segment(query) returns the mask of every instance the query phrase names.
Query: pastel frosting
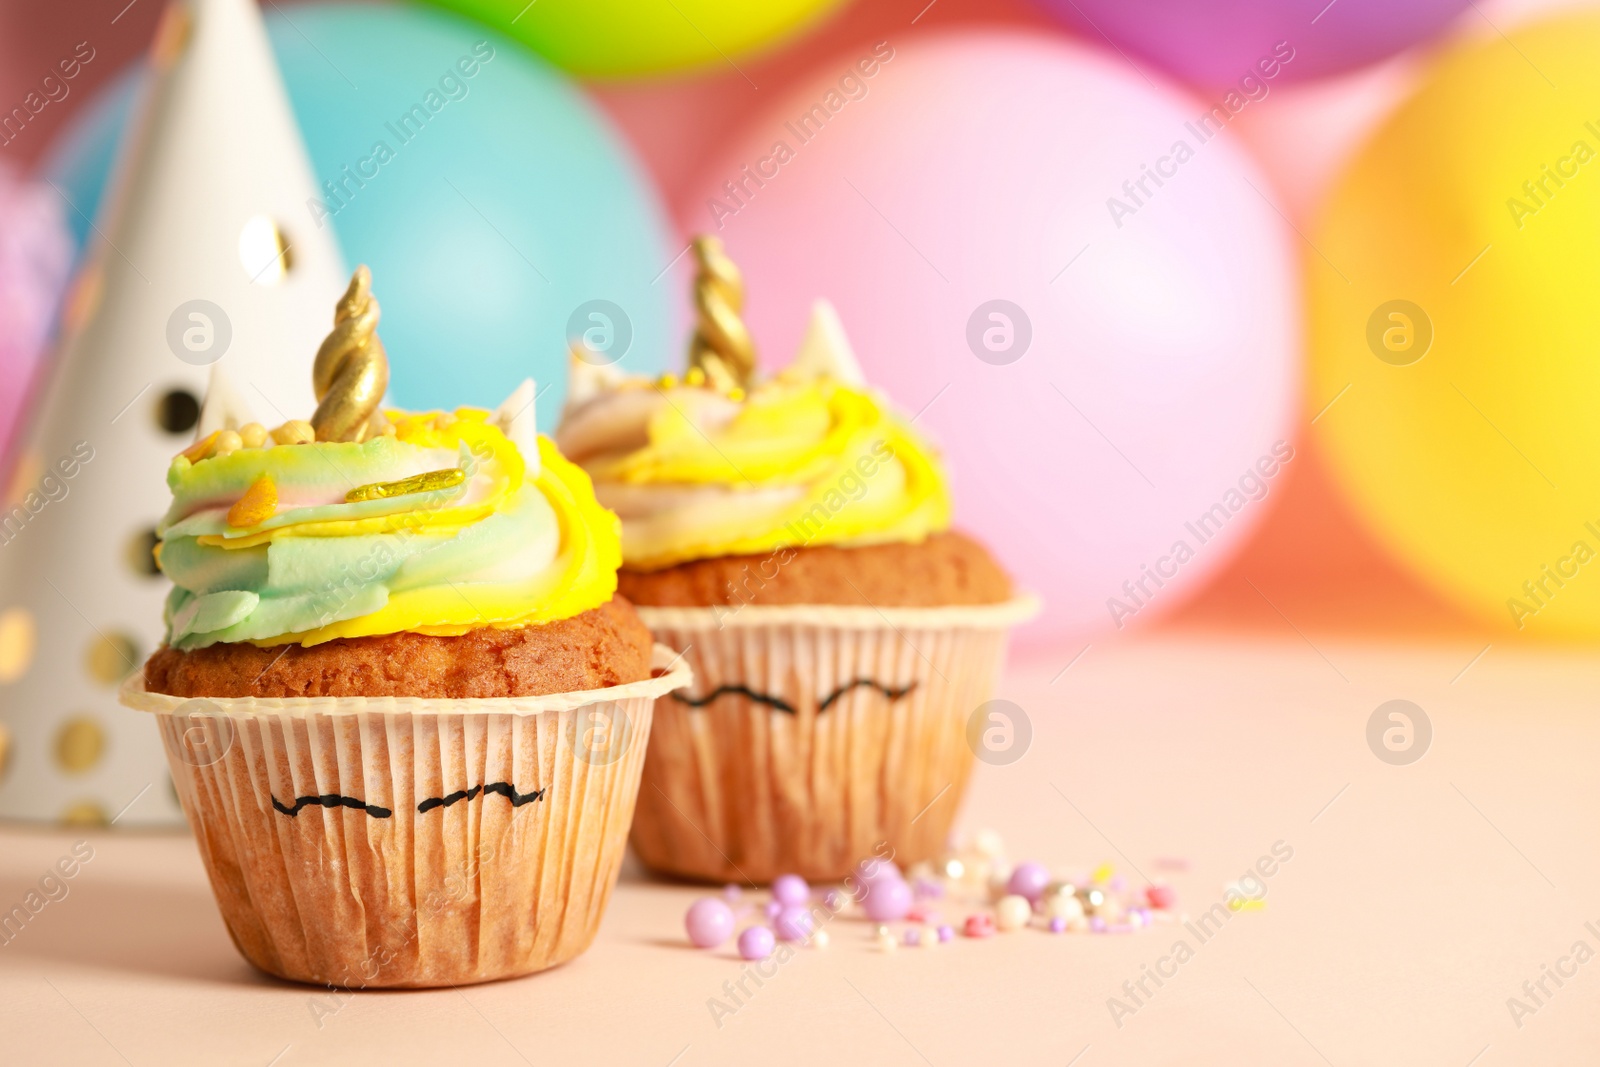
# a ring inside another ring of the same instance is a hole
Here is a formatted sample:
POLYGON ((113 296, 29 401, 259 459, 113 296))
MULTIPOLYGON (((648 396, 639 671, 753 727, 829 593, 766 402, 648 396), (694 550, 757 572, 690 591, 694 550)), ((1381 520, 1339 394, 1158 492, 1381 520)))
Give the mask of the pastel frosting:
POLYGON ((607 602, 615 591, 620 555, 618 520, 597 503, 589 477, 541 436, 529 457, 480 409, 460 408, 454 414, 385 412, 396 432, 359 443, 317 443, 241 449, 195 462, 180 454, 167 472, 173 501, 158 529, 160 567, 174 583, 165 611, 168 644, 183 651, 221 642, 313 645, 333 639, 406 632, 455 636, 482 627, 512 628, 568 618, 607 602), (439 482, 437 471, 460 483, 368 499, 348 499, 360 487, 426 476, 439 482), (266 477, 277 497, 270 515, 240 527, 235 505, 266 477))
POLYGON ((724 394, 702 385, 634 377, 575 361, 570 398, 556 437, 562 451, 591 475, 598 500, 622 518, 622 561, 634 570, 656 569, 691 560, 817 544, 852 545, 919 541, 950 526, 950 503, 946 477, 937 455, 906 421, 864 384, 830 307, 819 303, 811 334, 791 367, 743 393, 724 394))

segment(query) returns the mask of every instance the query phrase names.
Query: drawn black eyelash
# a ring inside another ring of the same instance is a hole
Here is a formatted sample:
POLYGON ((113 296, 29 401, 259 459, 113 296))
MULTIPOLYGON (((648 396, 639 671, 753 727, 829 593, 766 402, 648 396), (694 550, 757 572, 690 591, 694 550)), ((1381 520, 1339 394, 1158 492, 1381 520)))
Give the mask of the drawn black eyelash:
MULTIPOLYGON (((507 797, 514 808, 545 798, 545 789, 540 789, 526 794, 518 793, 510 782, 496 782, 459 791, 440 797, 428 798, 418 804, 418 814, 424 814, 436 808, 445 808, 461 801, 469 801, 480 795, 496 794, 507 797)), ((303 808, 314 806, 329 808, 345 807, 365 811, 370 817, 384 819, 392 817, 391 809, 369 804, 357 798, 336 794, 298 796, 292 806, 284 804, 274 797, 271 802, 275 810, 292 818, 297 816, 303 808)))
MULTIPOLYGON (((692 707, 705 707, 722 696, 731 694, 744 696, 753 702, 767 705, 787 714, 796 714, 796 709, 789 703, 781 698, 753 690, 743 685, 728 685, 719 687, 702 697, 688 697, 675 692, 670 695, 674 700, 692 707)), ((892 701, 900 699, 915 689, 917 682, 912 682, 901 688, 890 687, 869 678, 857 678, 832 691, 818 703, 818 713, 826 712, 831 705, 851 691, 859 687, 869 687, 875 689, 892 701)))

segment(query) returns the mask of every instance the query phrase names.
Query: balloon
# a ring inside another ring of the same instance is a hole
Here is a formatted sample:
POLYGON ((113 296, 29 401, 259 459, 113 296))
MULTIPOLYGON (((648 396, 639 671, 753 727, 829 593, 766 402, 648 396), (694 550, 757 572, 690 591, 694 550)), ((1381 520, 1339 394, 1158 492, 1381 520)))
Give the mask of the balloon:
POLYGON ((1260 501, 1281 479, 1297 385, 1297 270, 1292 247, 1260 174, 1226 138, 1202 143, 1183 125, 1193 105, 1175 91, 1150 86, 1115 58, 1069 42, 1008 32, 968 33, 959 38, 941 34, 841 56, 755 122, 708 169, 678 217, 721 236, 745 274, 747 315, 766 366, 782 366, 796 350, 816 297, 834 301, 866 374, 942 444, 952 473, 957 522, 995 548, 1020 583, 1044 593, 1047 609, 1034 637, 1117 629, 1174 607, 1226 558, 1268 506, 1260 501))
POLYGON ((1600 77, 1600 15, 1566 16, 1456 51, 1440 62, 1355 159, 1333 194, 1313 239, 1321 252, 1311 276, 1313 410, 1331 405, 1316 422, 1337 479, 1367 523, 1400 559, 1449 598, 1491 620, 1534 633, 1600 635, 1600 474, 1600 328, 1592 296, 1600 287, 1600 77))
POLYGON ((0 165, 0 450, 8 445, 66 279, 71 259, 72 245, 58 195, 46 185, 20 181, 8 166, 0 165))
POLYGON ((1436 35, 1468 4, 1465 0, 1265 0, 1043 0, 1039 2, 1094 41, 1109 41, 1114 47, 1147 60, 1191 83, 1219 88, 1237 84, 1246 95, 1259 92, 1274 78, 1298 81, 1351 70, 1385 58, 1436 35))
POLYGON ((758 4, 731 0, 543 0, 536 6, 526 0, 435 0, 514 37, 558 65, 577 74, 601 77, 627 77, 724 65, 737 69, 737 60, 813 25, 846 0, 763 0, 758 4))
MULTIPOLYGON (((649 180, 603 116, 570 82, 513 42, 468 20, 431 10, 361 4, 308 6, 267 12, 268 29, 324 195, 288 226, 331 225, 350 263, 369 263, 384 313, 380 332, 391 359, 390 401, 412 408, 496 405, 527 375, 540 382, 539 422, 552 427, 564 393, 569 337, 586 336, 602 358, 642 372, 658 367, 663 351, 680 346, 681 296, 654 282, 673 259, 668 223, 649 180)), ((51 164, 85 215, 92 216, 112 153, 108 146, 137 86, 121 81, 67 133, 51 164)))
POLYGON ((81 255, 87 249, 93 221, 103 193, 110 181, 130 119, 144 85, 145 71, 143 63, 137 63, 118 75, 75 115, 52 143, 41 165, 41 172, 62 192, 69 203, 66 219, 74 242, 81 255))

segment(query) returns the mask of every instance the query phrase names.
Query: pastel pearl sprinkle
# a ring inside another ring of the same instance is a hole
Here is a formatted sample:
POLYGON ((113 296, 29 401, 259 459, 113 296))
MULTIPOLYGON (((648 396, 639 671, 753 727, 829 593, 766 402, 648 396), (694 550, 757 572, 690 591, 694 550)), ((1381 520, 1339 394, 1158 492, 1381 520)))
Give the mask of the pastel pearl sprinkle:
POLYGON ((1049 871, 1041 864, 1034 862, 1023 862, 1013 869, 1007 883, 1008 893, 1020 896, 1031 902, 1036 902, 1042 897, 1050 881, 1049 871))
POLYGON ((829 948, 832 938, 822 927, 857 904, 868 922, 866 942, 879 953, 892 953, 902 947, 932 949, 962 937, 979 940, 1034 928, 1056 935, 1071 933, 1137 934, 1160 922, 1176 922, 1176 894, 1167 884, 1132 884, 1106 864, 1087 874, 1080 870, 1063 878, 1038 861, 1009 862, 996 837, 989 837, 981 850, 952 845, 948 855, 912 865, 905 873, 888 858, 871 857, 857 864, 842 886, 812 886, 799 874, 785 873, 774 879, 768 893, 729 884, 713 895, 696 900, 684 915, 689 942, 710 949, 736 939, 739 956, 748 961, 768 960, 783 942, 818 949, 829 948), (739 926, 753 920, 756 924, 733 936, 739 926), (945 923, 941 909, 954 920, 945 923))
POLYGON ((900 920, 906 916, 912 905, 912 891, 897 874, 892 877, 880 877, 871 883, 863 903, 867 918, 879 922, 900 920))
POLYGON ((810 887, 800 876, 793 874, 784 874, 775 879, 772 885, 773 898, 779 903, 786 906, 797 906, 806 904, 810 898, 810 887))
POLYGON ((775 936, 769 928, 762 926, 754 926, 746 929, 738 936, 738 948, 740 956, 747 961, 766 960, 772 953, 775 946, 775 936))
POLYGON ((732 934, 735 921, 732 911, 723 900, 708 897, 695 901, 685 913, 685 928, 691 943, 700 948, 714 948, 726 942, 732 934))
POLYGON ((1032 906, 1027 899, 1020 895, 1012 894, 1001 898, 996 907, 996 921, 999 931, 1009 932, 1021 929, 1027 925, 1032 915, 1032 906))

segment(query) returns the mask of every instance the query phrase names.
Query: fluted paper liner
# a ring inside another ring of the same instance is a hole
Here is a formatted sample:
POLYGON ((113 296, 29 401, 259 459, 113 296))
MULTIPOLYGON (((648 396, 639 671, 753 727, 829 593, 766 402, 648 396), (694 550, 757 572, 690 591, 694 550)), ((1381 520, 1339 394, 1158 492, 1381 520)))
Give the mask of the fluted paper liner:
POLYGON ((350 988, 458 985, 523 975, 563 963, 584 951, 594 938, 624 855, 655 698, 691 680, 688 665, 658 644, 653 678, 607 689, 538 697, 454 700, 413 698, 186 699, 146 692, 137 673, 122 689, 125 705, 156 714, 180 801, 193 829, 225 923, 241 954, 262 970, 289 979, 350 988))
POLYGON ((837 879, 887 841, 900 865, 934 857, 942 850, 975 758, 967 734, 970 717, 993 693, 1009 628, 1037 612, 1037 598, 1023 595, 998 605, 928 608, 795 607, 638 608, 657 640, 682 651, 696 678, 691 688, 658 698, 631 839, 642 860, 655 869, 691 879, 764 883, 787 871, 812 879, 837 879))

